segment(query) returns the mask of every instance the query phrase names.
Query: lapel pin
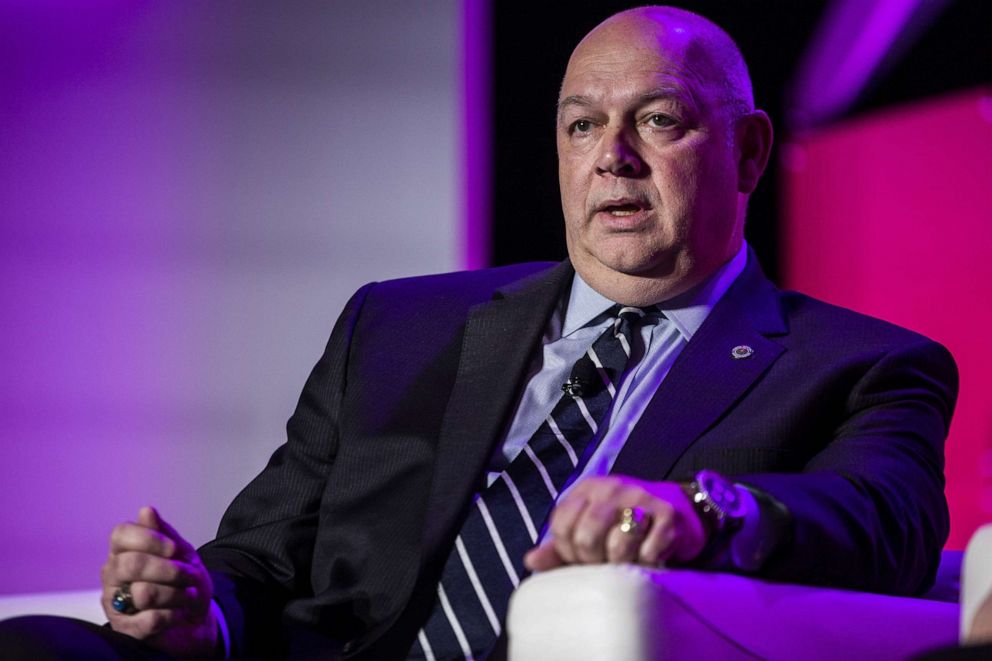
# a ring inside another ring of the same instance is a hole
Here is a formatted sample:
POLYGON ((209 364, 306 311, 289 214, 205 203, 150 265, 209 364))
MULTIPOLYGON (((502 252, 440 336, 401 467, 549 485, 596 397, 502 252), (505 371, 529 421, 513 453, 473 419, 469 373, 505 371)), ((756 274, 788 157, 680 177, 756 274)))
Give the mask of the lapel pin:
POLYGON ((747 345, 740 345, 735 347, 731 351, 731 356, 735 359, 739 360, 742 359, 746 359, 750 357, 754 354, 754 349, 747 345))

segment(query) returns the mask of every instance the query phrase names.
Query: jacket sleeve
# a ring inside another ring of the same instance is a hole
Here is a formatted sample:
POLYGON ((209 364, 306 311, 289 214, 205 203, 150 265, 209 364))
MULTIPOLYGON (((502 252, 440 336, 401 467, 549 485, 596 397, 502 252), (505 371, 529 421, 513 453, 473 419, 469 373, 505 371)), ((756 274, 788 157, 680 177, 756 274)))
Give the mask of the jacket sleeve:
POLYGON ((295 411, 287 424, 287 441, 274 452, 264 470, 246 486, 230 505, 221 521, 216 539, 198 550, 214 582, 214 598, 223 612, 230 635, 232 656, 241 657, 246 649, 264 650, 280 637, 276 633, 282 609, 290 597, 311 594, 310 569, 320 503, 338 447, 337 421, 346 384, 346 376, 353 333, 365 299, 374 284, 369 284, 354 294, 337 320, 324 352, 307 380, 295 411))
POLYGON ((885 352, 861 377, 845 401, 845 417, 834 433, 831 443, 810 459, 802 473, 769 473, 740 476, 735 479, 773 496, 787 507, 792 516, 792 530, 759 573, 776 580, 833 585, 869 591, 911 595, 923 592, 933 583, 942 547, 949 533, 949 515, 944 495, 943 450, 957 394, 957 369, 949 352, 937 343, 922 339, 914 343, 885 352))

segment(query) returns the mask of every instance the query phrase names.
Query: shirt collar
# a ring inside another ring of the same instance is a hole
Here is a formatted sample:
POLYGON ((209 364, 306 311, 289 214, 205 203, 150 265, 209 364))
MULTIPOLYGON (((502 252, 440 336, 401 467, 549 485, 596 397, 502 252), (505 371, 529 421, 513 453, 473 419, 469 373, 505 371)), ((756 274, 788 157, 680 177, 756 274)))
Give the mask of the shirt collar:
MULTIPOLYGON (((705 320, 712 309, 744 269, 747 259, 747 243, 743 242, 737 253, 704 282, 690 290, 674 298, 658 303, 659 308, 664 316, 672 322, 685 340, 689 341, 705 320)), ((588 325, 616 303, 596 291, 575 272, 560 336, 565 337, 588 325)))

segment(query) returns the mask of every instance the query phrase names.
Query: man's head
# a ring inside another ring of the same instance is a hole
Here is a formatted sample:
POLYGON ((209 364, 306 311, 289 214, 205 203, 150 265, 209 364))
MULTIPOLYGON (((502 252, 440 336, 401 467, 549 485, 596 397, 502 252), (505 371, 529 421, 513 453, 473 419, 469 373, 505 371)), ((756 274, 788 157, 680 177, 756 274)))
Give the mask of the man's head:
POLYGON ((643 7, 616 14, 592 30, 575 49, 569 61, 560 92, 557 128, 560 184, 569 256, 580 275, 597 290, 620 303, 643 305, 670 298, 698 284, 734 255, 742 240, 746 203, 767 163, 772 138, 770 121, 763 112, 754 110, 749 75, 739 51, 729 36, 713 23, 687 11, 666 7, 643 7))

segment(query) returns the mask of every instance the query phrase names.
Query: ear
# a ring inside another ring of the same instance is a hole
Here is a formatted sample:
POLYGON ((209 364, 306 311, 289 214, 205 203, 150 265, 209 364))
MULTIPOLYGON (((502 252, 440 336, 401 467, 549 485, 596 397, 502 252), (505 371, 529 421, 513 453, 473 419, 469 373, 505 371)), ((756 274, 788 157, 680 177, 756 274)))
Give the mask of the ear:
POLYGON ((739 153, 738 170, 738 192, 749 195, 755 188, 766 167, 769 157, 773 140, 773 131, 770 119, 765 112, 757 109, 738 119, 736 136, 739 153))

